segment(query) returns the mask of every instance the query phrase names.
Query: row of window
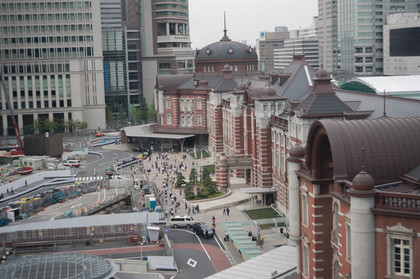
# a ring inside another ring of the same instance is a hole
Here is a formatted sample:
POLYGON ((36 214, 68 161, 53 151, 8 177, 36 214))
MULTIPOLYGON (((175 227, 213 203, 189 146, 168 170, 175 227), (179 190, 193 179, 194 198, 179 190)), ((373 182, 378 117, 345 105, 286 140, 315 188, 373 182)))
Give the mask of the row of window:
POLYGON ((173 9, 188 10, 188 5, 178 4, 156 4, 156 9, 160 10, 167 9, 173 9))
POLYGON ((0 20, 3 24, 11 23, 24 24, 33 24, 39 22, 50 22, 54 21, 58 23, 59 22, 74 21, 92 21, 92 13, 65 13, 61 14, 57 13, 52 14, 24 14, 12 15, 14 14, 6 15, 1 15, 0 20))
POLYGON ((20 45, 33 44, 37 44, 41 43, 44 44, 61 43, 65 43, 67 44, 71 42, 74 43, 78 44, 82 42, 89 42, 93 41, 93 36, 89 35, 90 36, 60 36, 38 37, 31 37, 9 38, 5 38, 2 40, 0 40, 0 44, 2 42, 5 48, 9 45, 13 46, 17 44, 17 48, 20 45))
POLYGON ((11 3, 4 3, 0 6, 2 11, 12 11, 21 12, 25 10, 27 11, 32 10, 40 11, 48 9, 48 10, 57 9, 91 9, 91 1, 80 1, 76 2, 72 1, 66 2, 53 2, 47 1, 45 2, 11 3))
POLYGON ((70 48, 53 48, 19 49, 21 50, 13 49, 8 49, 0 50, 0 59, 20 59, 43 58, 53 58, 76 57, 89 57, 93 56, 93 47, 72 47, 70 48))
MULTIPOLYGON (((39 101, 35 101, 37 102, 29 101, 26 105, 26 102, 20 102, 20 106, 18 102, 11 102, 13 109, 35 109, 40 108, 38 109, 49 108, 58 108, 71 107, 72 105, 71 99, 66 101, 68 102, 64 102, 64 100, 58 100, 60 101, 52 100, 50 101, 52 102, 46 101, 43 102, 39 101)), ((3 110, 7 110, 6 105, 5 103, 3 108, 3 105, 0 101, 0 106, 3 110)))
POLYGON ((71 96, 71 90, 70 75, 65 75, 35 76, 22 77, 22 76, 18 78, 14 76, 10 78, 5 78, 4 83, 7 92, 11 93, 11 97, 15 99, 18 97, 18 91, 21 97, 27 96, 32 97, 34 93, 38 97, 40 96, 42 91, 44 96, 48 96, 49 92, 51 96, 55 96, 57 92, 59 96, 63 96, 66 92, 67 97, 70 98, 71 96))
POLYGON ((4 65, 2 69, 3 69, 3 74, 18 74, 37 73, 60 72, 69 72, 70 70, 69 62, 68 61, 64 62, 55 62, 57 63, 51 62, 48 63, 44 62, 28 64, 26 62, 25 65, 14 64, 4 65))
POLYGON ((175 16, 184 17, 188 17, 188 13, 186 12, 169 11, 160 11, 155 13, 157 14, 155 15, 160 16, 175 16))
POLYGON ((38 25, 16 26, 3 26, 1 30, 2 30, 4 34, 9 34, 13 35, 20 34, 25 34, 23 33, 34 35, 32 34, 40 32, 42 33, 46 33, 45 35, 50 34, 54 32, 77 32, 84 31, 88 32, 92 30, 92 24, 68 24, 63 25, 59 24, 54 25, 38 25))
MULTIPOLYGON (((193 102, 195 102, 191 99, 180 99, 180 110, 182 111, 186 110, 191 111, 193 108, 193 102)), ((202 99, 200 98, 196 98, 195 101, 196 105, 196 109, 201 110, 202 108, 202 99)), ((171 98, 166 98, 166 109, 171 109, 171 98)))
MULTIPOLYGON (((180 119, 180 127, 194 127, 194 116, 186 116, 182 115, 180 119)), ((172 125, 172 116, 171 114, 167 114, 166 117, 166 124, 168 125, 172 125)), ((197 115, 197 125, 195 126, 201 126, 203 125, 202 120, 202 115, 198 114, 200 115, 197 115)))

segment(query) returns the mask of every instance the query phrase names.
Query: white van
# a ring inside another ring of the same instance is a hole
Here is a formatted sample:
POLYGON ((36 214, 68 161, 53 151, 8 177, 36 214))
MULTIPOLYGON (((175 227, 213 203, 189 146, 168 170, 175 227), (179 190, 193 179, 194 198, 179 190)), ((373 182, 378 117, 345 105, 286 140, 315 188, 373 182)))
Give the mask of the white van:
POLYGON ((192 226, 195 222, 195 221, 192 217, 188 216, 174 216, 170 218, 169 223, 170 226, 175 228, 180 227, 192 227, 192 226))
POLYGON ((80 165, 80 161, 78 160, 67 160, 63 162, 64 167, 65 166, 74 167, 79 167, 80 165))

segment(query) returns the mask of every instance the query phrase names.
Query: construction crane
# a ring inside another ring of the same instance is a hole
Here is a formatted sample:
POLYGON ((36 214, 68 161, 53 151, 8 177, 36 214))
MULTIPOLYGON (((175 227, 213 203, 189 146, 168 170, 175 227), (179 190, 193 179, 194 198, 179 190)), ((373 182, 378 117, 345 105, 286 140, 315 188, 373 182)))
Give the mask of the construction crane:
POLYGON ((7 104, 9 108, 12 121, 16 135, 18 143, 18 146, 16 151, 11 151, 10 155, 15 156, 20 155, 24 155, 24 150, 21 139, 18 126, 16 121, 12 106, 11 105, 9 95, 7 90, 6 89, 4 81, 2 76, 0 73, 0 82, 2 85, 3 90, 5 95, 6 101, 7 104))

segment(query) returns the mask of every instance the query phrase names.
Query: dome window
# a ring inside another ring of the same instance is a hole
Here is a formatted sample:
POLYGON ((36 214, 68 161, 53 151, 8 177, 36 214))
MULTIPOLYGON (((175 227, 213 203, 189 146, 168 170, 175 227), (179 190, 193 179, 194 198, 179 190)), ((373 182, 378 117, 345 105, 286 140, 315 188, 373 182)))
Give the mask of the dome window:
POLYGON ((233 54, 234 52, 233 48, 230 47, 228 50, 228 52, 229 54, 233 54))
POLYGON ((209 48, 206 49, 206 54, 209 55, 212 53, 212 50, 209 48))

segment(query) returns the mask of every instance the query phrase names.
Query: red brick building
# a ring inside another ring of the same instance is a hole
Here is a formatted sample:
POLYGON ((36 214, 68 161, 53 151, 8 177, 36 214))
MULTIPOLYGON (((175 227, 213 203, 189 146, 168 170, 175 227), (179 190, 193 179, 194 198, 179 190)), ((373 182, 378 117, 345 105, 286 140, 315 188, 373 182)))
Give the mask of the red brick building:
POLYGON ((416 278, 420 276, 416 263, 419 258, 418 254, 420 229, 418 221, 420 211, 419 184, 420 179, 419 118, 400 118, 420 116, 420 101, 352 92, 338 89, 331 81, 327 72, 322 70, 315 72, 306 62, 303 55, 295 55, 290 65, 282 73, 268 74, 255 71, 257 59, 254 49, 230 40, 225 33, 222 40, 203 48, 196 55, 196 73, 174 76, 158 76, 156 86, 159 123, 151 128, 161 133, 174 133, 193 135, 194 143, 204 145, 208 142, 208 149, 216 161, 216 180, 222 191, 227 189, 230 176, 246 177, 252 186, 263 189, 257 199, 264 204, 274 203, 287 216, 289 237, 296 243, 299 254, 298 272, 302 278, 416 278), (362 154, 361 147, 365 149, 365 160, 362 154))
POLYGON ((420 278, 420 266, 416 264, 420 256, 420 221, 420 145, 418 140, 420 136, 420 118, 391 118, 385 117, 373 120, 342 121, 322 120, 314 122, 310 128, 305 156, 303 148, 293 147, 289 158, 290 220, 290 238, 296 242, 300 254, 299 269, 302 278, 420 278))

